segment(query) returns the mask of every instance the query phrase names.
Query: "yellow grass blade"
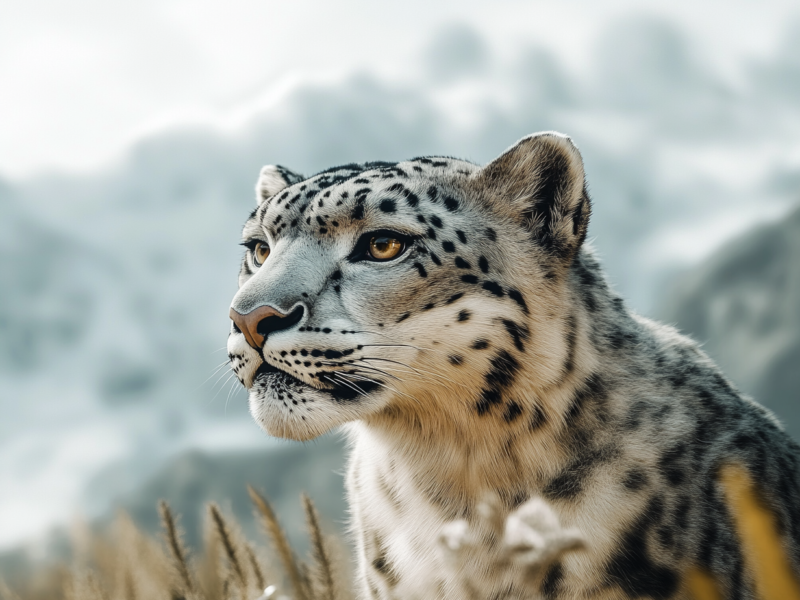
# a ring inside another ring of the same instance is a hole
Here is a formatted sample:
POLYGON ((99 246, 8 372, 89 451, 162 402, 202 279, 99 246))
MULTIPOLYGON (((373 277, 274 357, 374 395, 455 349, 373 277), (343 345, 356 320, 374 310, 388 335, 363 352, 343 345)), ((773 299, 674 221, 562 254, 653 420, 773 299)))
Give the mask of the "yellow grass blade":
POLYGON ((788 560, 777 527, 774 516, 762 503, 747 471, 739 465, 726 465, 721 469, 720 478, 744 551, 744 557, 750 571, 754 575, 757 594, 761 600, 800 600, 800 586, 788 560))

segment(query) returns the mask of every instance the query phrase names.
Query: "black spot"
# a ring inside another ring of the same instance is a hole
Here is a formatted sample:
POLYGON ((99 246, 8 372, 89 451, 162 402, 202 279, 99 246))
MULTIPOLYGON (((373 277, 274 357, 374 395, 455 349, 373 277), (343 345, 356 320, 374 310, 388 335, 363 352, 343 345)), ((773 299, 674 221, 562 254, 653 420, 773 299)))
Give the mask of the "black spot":
POLYGON ((429 239, 436 240, 437 238, 436 233, 434 229, 429 227, 427 230, 426 235, 429 239))
POLYGON ((648 478, 646 473, 641 468, 635 467, 627 472, 623 481, 622 484, 626 489, 633 491, 638 491, 644 488, 648 483, 648 478))
POLYGON ((702 524, 701 538, 698 558, 701 565, 708 567, 712 566, 714 551, 718 544, 718 539, 719 535, 717 529, 717 524, 714 519, 705 519, 702 524))
POLYGON ((396 212, 396 205, 395 201, 391 200, 384 200, 380 202, 379 207, 380 210, 385 213, 392 213, 396 212))
POLYGON ((692 502, 690 497, 686 495, 680 497, 674 515, 674 525, 683 531, 687 530, 689 525, 689 513, 692 506, 692 502))
POLYGON ((456 234, 462 244, 466 244, 467 240, 466 236, 464 232, 460 230, 456 230, 456 234))
POLYGON ((417 220, 421 223, 426 223, 426 219, 425 218, 422 214, 418 214, 417 216, 417 220))
POLYGON ((445 252, 451 253, 455 251, 455 247, 453 243, 450 241, 443 241, 442 243, 442 247, 445 252))
POLYGON ((479 266, 480 270, 484 273, 488 273, 489 269, 489 265, 488 261, 485 256, 480 256, 479 259, 479 266))
POLYGON ((364 204, 356 204, 351 213, 351 218, 354 220, 359 220, 363 219, 364 215, 364 204))
POLYGON ((443 228, 443 224, 440 218, 436 215, 431 215, 429 218, 431 223, 436 227, 440 229, 443 228))
POLYGON ((507 319, 503 319, 502 322, 506 330, 512 338, 516 347, 520 352, 524 352, 524 342, 529 339, 529 331, 527 326, 519 324, 513 321, 507 319))
POLYGON ((331 274, 330 278, 335 281, 341 280, 342 274, 340 270, 336 270, 331 274))
POLYGON ((608 342, 612 349, 617 350, 623 349, 627 345, 636 342, 638 336, 632 331, 626 331, 616 325, 608 335, 608 342))
POLYGON ((418 262, 415 262, 413 266, 416 267, 419 273, 420 277, 425 278, 427 277, 427 272, 422 264, 418 262))
POLYGON ((593 313, 597 311, 598 307, 597 302, 593 294, 589 290, 583 289, 582 292, 582 299, 585 306, 588 311, 593 313))
POLYGON ((471 316, 471 312, 465 309, 461 310, 458 314, 457 321, 460 322, 464 322, 468 320, 471 316))
POLYGON ((472 343, 471 348, 476 350, 480 350, 488 348, 489 344, 488 340, 483 338, 479 338, 472 343))
POLYGON ((441 261, 437 255, 431 252, 430 255, 431 259, 437 266, 441 266, 441 261))
POLYGON ((324 352, 324 354, 325 358, 330 359, 337 359, 342 358, 343 354, 339 351, 329 349, 324 352))
POLYGON ((399 323, 409 318, 410 314, 410 313, 407 312, 402 315, 397 319, 396 323, 399 323))
POLYGON ((528 314, 528 308, 525 299, 519 291, 515 289, 509 289, 508 292, 509 297, 517 303, 522 309, 525 314, 528 314))
POLYGON ((504 296, 504 291, 502 287, 497 283, 493 281, 485 281, 482 286, 482 288, 490 292, 494 295, 500 297, 504 296))
POLYGON ((509 423, 517 419, 522 413, 522 409, 518 403, 513 400, 506 405, 506 409, 503 415, 504 420, 509 423))
POLYGON ((668 549, 674 547, 675 539, 673 530, 670 526, 662 525, 657 531, 658 538, 661 545, 668 549))
POLYGON ((624 430, 633 431, 639 428, 641 424, 642 418, 647 412, 648 408, 647 404, 643 400, 638 400, 632 404, 624 418, 622 425, 624 430))
POLYGON ((352 384, 356 389, 349 387, 338 387, 328 390, 328 393, 336 400, 340 402, 347 402, 357 400, 379 387, 378 382, 366 381, 359 381, 352 384))
POLYGON ((453 303, 465 295, 464 294, 460 292, 453 295, 444 302, 448 305, 453 303))
POLYGON ((433 303, 428 303, 422 307, 422 310, 429 310, 435 307, 435 304, 433 303))
POLYGON ((497 240, 497 236, 496 231, 492 228, 486 228, 485 233, 488 239, 493 242, 497 240))
POLYGON ((477 284, 478 280, 477 276, 473 275, 464 275, 461 277, 461 281, 472 284, 477 284))
POLYGON ((566 326, 566 331, 565 335, 566 339, 567 353, 564 363, 564 371, 565 375, 569 375, 573 371, 575 358, 577 335, 577 323, 574 315, 570 315, 567 319, 566 326))
POLYGON ((616 584, 630 597, 635 598, 648 597, 654 600, 666 600, 674 595, 678 587, 678 576, 672 569, 654 562, 647 548, 648 531, 658 526, 663 514, 663 501, 659 498, 653 498, 642 514, 624 535, 608 566, 608 579, 616 584))
POLYGON ((459 209, 459 202, 455 199, 447 195, 444 199, 444 204, 448 211, 454 212, 459 209))
POLYGON ((679 364, 675 366, 677 370, 669 376, 669 379, 674 388, 679 388, 686 384, 687 378, 687 373, 683 370, 688 366, 684 364, 679 364))
MULTIPOLYGON (((500 350, 490 361, 490 368, 485 377, 485 385, 482 391, 479 399, 476 405, 476 409, 479 415, 486 414, 493 405, 502 403, 502 392, 513 383, 514 379, 519 368, 519 364, 514 357, 504 350, 500 350)), ((475 349, 477 341, 472 345, 475 349)))
POLYGON ((434 186, 430 186, 427 190, 427 194, 431 201, 435 202, 437 198, 438 194, 437 188, 434 186))
POLYGON ((605 384, 599 374, 592 374, 585 380, 584 384, 575 394, 571 404, 565 416, 565 421, 568 426, 573 426, 586 409, 587 405, 591 400, 598 409, 602 407, 607 399, 608 392, 605 384))
POLYGON ((580 203, 573 212, 573 217, 572 215, 573 223, 573 235, 576 236, 578 235, 580 226, 582 224, 583 216, 583 212, 585 201, 581 201, 580 203))
POLYGON ((551 500, 573 499, 583 490, 583 474, 570 466, 562 471, 549 481, 542 491, 544 496, 551 500))
POLYGON ((681 443, 664 452, 660 458, 658 465, 661 472, 667 480, 673 486, 677 486, 681 484, 685 481, 687 468, 684 464, 683 458, 686 454, 687 448, 685 444, 681 443))
POLYGON ((381 555, 374 559, 372 564, 374 569, 380 573, 381 575, 386 576, 390 574, 390 572, 387 561, 385 556, 381 555))
POLYGON ((463 360, 464 360, 462 356, 457 354, 447 356, 450 363, 457 366, 463 364, 463 360))
POLYGON ((563 580, 563 569, 560 562, 556 562, 548 569, 542 581, 541 589, 541 593, 544 600, 554 600, 558 597, 563 580))
POLYGON ((538 429, 543 426, 546 422, 546 417, 543 411, 539 405, 535 404, 532 409, 532 413, 530 421, 530 430, 534 431, 538 429))
POLYGON ((459 256, 458 255, 455 259, 455 264, 457 268, 464 269, 471 269, 471 267, 470 263, 469 263, 459 256))

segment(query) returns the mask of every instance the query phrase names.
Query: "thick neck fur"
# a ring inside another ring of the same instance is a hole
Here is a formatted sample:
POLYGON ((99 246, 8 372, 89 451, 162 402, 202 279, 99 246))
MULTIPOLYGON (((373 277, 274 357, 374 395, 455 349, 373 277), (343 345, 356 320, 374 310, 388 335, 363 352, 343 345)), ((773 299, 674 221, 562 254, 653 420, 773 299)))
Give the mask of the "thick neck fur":
MULTIPOLYGON (((520 356, 521 366, 512 385, 503 390, 504 406, 484 415, 475 412, 475 390, 457 391, 450 397, 421 406, 408 403, 402 409, 390 408, 351 427, 359 443, 366 443, 386 469, 398 470, 449 517, 469 515, 477 502, 488 493, 499 493, 510 509, 537 491, 569 458, 575 443, 586 442, 590 423, 603 418, 604 406, 586 406, 594 401, 598 386, 604 385, 597 374, 614 372, 613 364, 603 364, 603 346, 616 343, 615 336, 627 334, 618 327, 622 319, 634 331, 637 327, 620 300, 608 287, 592 254, 583 250, 578 253, 558 292, 564 301, 553 303, 567 312, 554 312, 548 316, 547 327, 554 328, 561 342, 553 352, 558 355, 558 377, 555 383, 542 384, 542 380, 553 379, 551 372, 544 376, 520 356)), ((537 339, 536 324, 530 323, 532 343, 537 339)), ((553 339, 553 332, 541 338, 553 339)))

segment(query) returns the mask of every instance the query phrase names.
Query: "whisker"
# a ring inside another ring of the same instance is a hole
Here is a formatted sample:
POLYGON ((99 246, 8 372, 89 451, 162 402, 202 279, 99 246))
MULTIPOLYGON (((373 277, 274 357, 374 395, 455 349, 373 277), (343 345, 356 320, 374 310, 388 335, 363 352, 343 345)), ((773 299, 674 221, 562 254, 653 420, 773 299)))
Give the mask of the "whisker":
POLYGON ((235 374, 235 373, 231 372, 231 373, 214 396, 208 403, 209 404, 213 403, 213 402, 219 394, 220 393, 235 374))
POLYGON ((391 375, 387 371, 412 375, 416 374, 418 377, 409 377, 413 381, 425 381, 425 377, 421 373, 416 373, 412 370, 389 367, 384 367, 380 369, 373 367, 362 365, 354 365, 354 368, 359 370, 364 369, 373 370, 399 380, 403 383, 404 379, 391 375))
POLYGON ((236 390, 236 386, 237 382, 236 381, 232 381, 226 398, 225 407, 225 414, 227 414, 227 408, 230 400, 232 396, 235 392, 236 390))
POLYGON ((217 366, 209 377, 200 384, 197 388, 198 389, 199 389, 204 385, 213 377, 224 367, 231 364, 230 363, 227 359, 217 366))
MULTIPOLYGON (((212 385, 212 389, 214 389, 227 374, 230 378, 229 372, 230 373, 236 374, 235 373, 231 368, 230 371, 224 371, 218 376, 216 380, 212 385)), ((224 382, 227 383, 227 380, 224 382)), ((223 386, 224 388, 224 384, 223 382, 223 386)))
POLYGON ((386 376, 397 380, 402 382, 402 379, 390 374, 385 372, 378 368, 369 366, 356 366, 351 364, 338 362, 334 361, 321 361, 320 364, 328 366, 337 366, 350 368, 363 369, 368 369, 379 373, 386 376))
POLYGON ((416 398, 406 393, 400 391, 388 385, 381 382, 376 381, 373 379, 362 376, 356 374, 352 374, 338 373, 344 376, 355 377, 361 380, 363 380, 385 388, 399 395, 404 396, 411 399, 415 401, 419 404, 422 403, 416 398))
POLYGON ((341 384, 355 391, 361 395, 367 398, 367 394, 363 391, 354 384, 345 380, 342 380, 333 376, 326 374, 325 377, 335 384, 341 384))
POLYGON ((421 352, 435 352, 446 355, 449 353, 447 351, 434 348, 428 348, 414 345, 406 344, 360 344, 361 348, 372 347, 406 347, 411 348, 417 350, 421 352))
POLYGON ((395 363, 410 369, 420 375, 425 374, 440 379, 440 380, 449 382, 464 389, 469 389, 469 387, 464 384, 451 379, 439 373, 416 368, 402 362, 390 359, 385 359, 377 357, 366 357, 356 360, 372 360, 395 363))

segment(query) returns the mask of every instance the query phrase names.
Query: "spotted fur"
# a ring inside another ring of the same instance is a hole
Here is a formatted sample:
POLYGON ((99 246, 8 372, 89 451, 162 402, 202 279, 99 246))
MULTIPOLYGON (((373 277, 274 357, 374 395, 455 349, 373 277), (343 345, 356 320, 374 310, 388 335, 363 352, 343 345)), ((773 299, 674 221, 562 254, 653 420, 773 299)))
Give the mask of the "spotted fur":
MULTIPOLYGON (((252 349, 234 327, 228 345, 232 368, 248 390, 253 417, 270 434, 304 441, 344 424, 353 442, 347 485, 358 556, 358 585, 363 598, 458 598, 457 576, 442 568, 435 541, 443 523, 460 519, 473 524, 480 499, 493 493, 508 513, 537 495, 549 502, 565 527, 578 528, 585 536, 586 550, 567 555, 544 574, 540 591, 544 598, 685 598, 687 571, 695 567, 713 574, 728 599, 754 599, 752 584, 715 476, 721 465, 733 461, 746 467, 763 486, 764 499, 776 514, 793 567, 800 565, 800 495, 797 446, 768 411, 739 393, 695 343, 673 330, 633 314, 608 286, 596 258, 584 242, 591 210, 581 157, 568 137, 546 132, 525 138, 485 167, 450 158, 424 157, 398 163, 379 162, 339 166, 306 178, 279 167, 266 167, 257 186, 259 202, 243 229, 244 243, 268 242, 272 253, 260 269, 246 252, 232 308, 244 315, 266 304, 292 317, 292 326, 268 333, 263 349, 252 349), (400 233, 409 241, 405 253, 383 264, 361 260, 354 254, 363 235, 381 229, 400 233)), ((514 582, 479 561, 465 566, 495 598, 525 598, 514 582)))

